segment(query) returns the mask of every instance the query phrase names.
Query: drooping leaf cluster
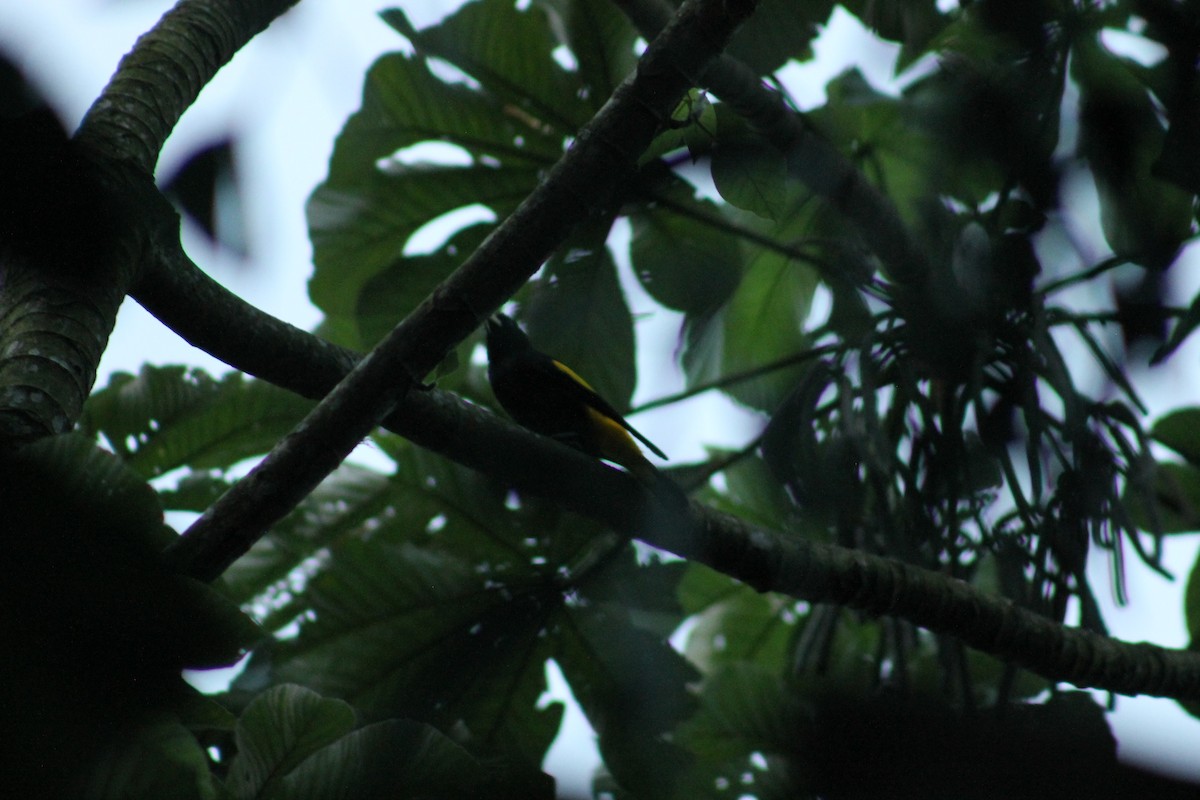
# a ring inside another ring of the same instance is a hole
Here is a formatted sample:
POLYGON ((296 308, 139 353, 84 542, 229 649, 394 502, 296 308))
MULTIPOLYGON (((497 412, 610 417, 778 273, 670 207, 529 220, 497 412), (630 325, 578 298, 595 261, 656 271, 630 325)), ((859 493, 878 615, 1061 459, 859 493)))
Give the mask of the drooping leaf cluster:
MULTIPOLYGON (((637 166, 624 197, 589 220, 515 298, 515 312, 538 344, 572 366, 623 411, 637 386, 635 320, 641 313, 679 314, 679 361, 689 394, 718 390, 763 418, 762 435, 748 446, 678 470, 704 502, 776 531, 898 558, 969 582, 1062 621, 1077 603, 1081 625, 1105 629, 1084 565, 1092 549, 1107 550, 1118 595, 1128 553, 1159 570, 1161 536, 1195 530, 1200 474, 1191 408, 1145 429, 1129 366, 1152 351, 1165 360, 1200 321, 1200 313, 1172 308, 1161 287, 1195 226, 1197 90, 1190 72, 1200 37, 1195 11, 1160 3, 1073 4, 1028 0, 941 11, 935 2, 844 3, 874 34, 899 46, 898 69, 913 68, 899 94, 879 89, 853 69, 827 83, 823 105, 796 114, 888 198, 926 257, 917 281, 902 282, 862 242, 863 220, 796 178, 795 159, 719 99, 694 91, 637 166), (1082 182, 1095 188, 1097 242, 1076 253, 1064 244, 1082 182), (1116 54, 1105 42, 1111 30, 1136 31, 1167 53, 1150 67, 1116 54), (1183 463, 1158 463, 1152 440, 1180 453, 1183 463), (1078 305, 1110 291, 1115 301, 1086 312, 1078 305), (632 281, 650 298, 631 307, 632 281), (1130 283, 1153 290, 1129 303, 1130 283)), ((797 797, 872 778, 840 762, 855 738, 922 705, 929 730, 945 731, 953 714, 1005 708, 1052 690, 1045 681, 909 624, 756 592, 708 568, 651 555, 591 523, 390 436, 377 437, 388 471, 345 465, 224 575, 217 588, 262 627, 241 674, 215 704, 164 698, 134 744, 105 756, 107 793, 174 782, 179 797, 363 797, 398 782, 410 796, 551 796, 541 763, 561 724, 562 704, 544 701, 547 662, 555 661, 595 731, 603 765, 595 790, 623 797, 797 797), (687 622, 682 653, 667 642, 687 622)), ((399 9, 382 15, 403 40, 367 72, 362 106, 346 123, 308 210, 316 267, 309 291, 326 316, 321 334, 366 349, 427 296, 538 183, 637 60, 638 32, 606 0, 476 0, 437 25, 417 31, 399 9), (429 247, 422 236, 467 208, 475 221, 429 247)), ((239 464, 261 453, 301 418, 308 405, 266 384, 149 367, 137 376, 118 376, 92 399, 85 424, 140 480, 153 480, 165 510, 200 512, 231 482, 239 464)), ((1078 759, 1102 775, 1114 759, 1108 731, 1088 698, 1061 693, 982 734, 913 744, 905 776, 957 788, 962 764, 994 756, 991 737, 1088 728, 1078 759)), ((728 51, 766 76, 807 57, 833 2, 767 0, 728 51)), ((245 618, 203 595, 226 650, 173 656, 172 668, 228 662, 246 642, 245 618)), ((471 338, 437 376, 439 385, 494 408, 471 338)))

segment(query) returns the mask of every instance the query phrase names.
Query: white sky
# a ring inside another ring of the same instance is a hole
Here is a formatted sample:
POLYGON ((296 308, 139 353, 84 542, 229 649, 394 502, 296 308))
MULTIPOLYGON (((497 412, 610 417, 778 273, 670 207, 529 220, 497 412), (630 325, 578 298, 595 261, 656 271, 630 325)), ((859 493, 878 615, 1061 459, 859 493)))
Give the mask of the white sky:
MULTIPOLYGON (((195 261, 246 300, 300 327, 312 327, 320 318, 305 296, 312 261, 303 213, 306 197, 322 178, 335 135, 345 119, 358 105, 364 72, 378 55, 400 46, 402 40, 376 17, 377 10, 400 4, 418 26, 437 19, 451 3, 435 0, 387 3, 370 0, 305 0, 235 58, 206 89, 167 144, 160 166, 168 172, 191 150, 231 127, 242 134, 239 166, 252 253, 249 263, 210 249, 198 235, 184 240, 195 261)), ((0 47, 22 64, 73 128, 105 84, 121 55, 172 4, 163 0, 41 0, 37 3, 0 2, 0 47)), ((1123 757, 1200 778, 1200 722, 1187 716, 1171 701, 1148 698, 1119 698, 1114 723, 1123 757)), ((1170 585, 1134 565, 1130 570, 1131 607, 1115 610, 1103 590, 1098 591, 1114 635, 1178 648, 1188 641, 1182 618, 1183 581, 1196 553, 1195 537, 1167 540, 1168 552, 1180 580, 1170 585)), ((784 69, 784 77, 803 108, 822 103, 824 82, 856 61, 876 87, 894 86, 890 72, 894 48, 869 37, 844 13, 816 46, 816 62, 784 69)), ((143 362, 195 364, 219 374, 224 366, 182 342, 133 303, 126 302, 101 365, 100 386, 112 370, 136 371, 143 362)), ((712 399, 693 402, 686 411, 704 417, 686 430, 670 423, 682 410, 664 410, 638 417, 638 426, 678 461, 701 456, 701 443, 736 446, 754 433, 745 417, 730 425, 730 405, 712 399)), ((564 792, 586 793, 595 755, 583 717, 574 707, 546 765, 564 792)), ((661 384, 639 387, 638 401, 678 388, 680 379, 660 366, 671 362, 674 318, 660 315, 639 323, 639 375, 661 375, 661 384)), ((1177 368, 1148 377, 1146 398, 1156 413, 1200 400, 1196 380, 1181 367, 1195 364, 1200 352, 1194 346, 1174 359, 1177 368)), ((1173 271, 1181 292, 1196 292, 1200 279, 1178 267, 1173 271)), ((1095 563, 1094 586, 1107 586, 1106 563, 1095 563)), ((650 305, 635 286, 630 287, 634 309, 650 305)), ((552 668, 556 697, 563 694, 561 679, 552 668)))

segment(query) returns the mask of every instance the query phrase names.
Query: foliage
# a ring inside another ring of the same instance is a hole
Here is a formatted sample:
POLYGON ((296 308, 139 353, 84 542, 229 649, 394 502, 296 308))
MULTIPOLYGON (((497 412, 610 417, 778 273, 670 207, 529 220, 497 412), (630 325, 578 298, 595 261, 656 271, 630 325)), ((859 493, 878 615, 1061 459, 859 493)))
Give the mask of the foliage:
MULTIPOLYGON (((635 390, 635 317, 618 263, 628 260, 657 313, 680 315, 680 362, 690 394, 716 390, 763 417, 761 444, 685 470, 709 477, 696 496, 735 515, 801 537, 894 557, 961 579, 1060 621, 1077 602, 1082 626, 1105 630, 1084 566, 1091 550, 1105 551, 1120 595, 1129 552, 1159 571, 1162 537, 1196 530, 1200 485, 1197 409, 1181 409, 1146 430, 1128 366, 1147 353, 1128 305, 1094 313, 1072 305, 1070 292, 1127 271, 1139 280, 1169 270, 1195 229, 1197 84, 1184 76, 1196 43, 1178 33, 1184 7, 1165 4, 974 3, 943 12, 935 2, 846 3, 878 36, 899 45, 900 65, 927 64, 897 96, 880 91, 853 69, 826 85, 827 102, 802 117, 892 202, 930 262, 919 285, 901 283, 861 243, 853 221, 795 177, 788 158, 725 103, 694 92, 646 156, 620 204, 591 219, 513 300, 534 339, 569 362, 623 409, 635 390), (1107 254, 1094 265, 1054 247, 1071 203, 1064 175, 1093 179, 1107 254), (1107 49, 1101 31, 1132 28, 1134 9, 1167 56, 1146 68, 1107 49), (633 231, 628 252, 617 252, 619 220, 633 231)), ((87 629, 96 615, 124 620, 126 643, 72 642, 63 662, 95 664, 101 654, 156 653, 134 663, 163 688, 134 713, 116 700, 95 712, 129 734, 105 747, 77 746, 96 760, 87 795, 245 798, 370 797, 398 784, 401 796, 552 796, 540 765, 561 724, 562 705, 544 702, 546 664, 556 662, 596 733, 604 764, 595 789, 617 797, 797 797, 852 785, 836 760, 877 724, 899 739, 906 718, 941 734, 910 745, 918 786, 963 788, 960 762, 988 764, 990 738, 1081 736, 1076 755, 1099 770, 1113 769, 1114 745, 1095 703, 910 624, 755 592, 708 568, 646 553, 594 524, 387 435, 374 439, 392 470, 343 466, 223 576, 215 591, 164 576, 154 560, 162 510, 200 512, 230 484, 239 464, 263 452, 301 419, 309 404, 259 382, 149 366, 137 376, 118 375, 91 399, 82 427, 116 454, 40 452, 6 468, 4 508, 49 506, 22 496, 26 469, 109 490, 110 505, 19 516, 23 541, 79 543, 125 531, 130 558, 100 560, 97 574, 128 586, 130 606, 45 608, 87 629), (178 668, 230 663, 246 648, 251 652, 230 691, 206 702, 178 685, 178 668), (986 708, 1004 721, 957 743, 946 732, 986 708), (54 513, 105 521, 104 530, 69 529, 54 513), (132 600, 162 597, 162 617, 132 600), (189 617, 188 636, 161 622, 189 617), (667 642, 687 622, 682 653, 667 642)), ((491 223, 461 229, 427 256, 405 256, 405 248, 431 219, 477 204, 501 220, 530 192, 634 63, 635 31, 613 4, 599 0, 476 0, 434 27, 416 30, 398 8, 382 14, 406 44, 368 71, 361 108, 348 119, 308 209, 316 269, 310 287, 330 339, 370 347, 486 237, 491 223)), ((833 3, 767 1, 730 51, 766 74, 804 57, 833 3)), ((1155 358, 1167 359, 1200 320, 1157 295, 1138 308, 1161 323, 1155 358)), ((440 384, 491 406, 469 339, 440 384)), ((10 598, 20 602, 50 571, 38 544, 10 598)), ((31 667, 28 715, 51 692, 31 667)), ((1200 592, 1189 591, 1189 624, 1196 631, 1200 592)))

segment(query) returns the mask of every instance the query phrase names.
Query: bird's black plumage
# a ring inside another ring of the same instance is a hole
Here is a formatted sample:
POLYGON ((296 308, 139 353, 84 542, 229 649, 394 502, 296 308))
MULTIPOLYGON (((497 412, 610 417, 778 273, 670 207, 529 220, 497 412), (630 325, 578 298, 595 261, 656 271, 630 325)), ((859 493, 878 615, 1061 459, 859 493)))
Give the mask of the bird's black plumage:
POLYGON ((606 401, 568 367, 535 348, 514 320, 503 314, 496 314, 486 322, 486 341, 489 361, 488 376, 497 400, 515 421, 532 431, 555 438, 593 456, 618 463, 634 472, 655 471, 631 437, 635 437, 661 458, 666 458, 663 452, 637 431, 606 401))

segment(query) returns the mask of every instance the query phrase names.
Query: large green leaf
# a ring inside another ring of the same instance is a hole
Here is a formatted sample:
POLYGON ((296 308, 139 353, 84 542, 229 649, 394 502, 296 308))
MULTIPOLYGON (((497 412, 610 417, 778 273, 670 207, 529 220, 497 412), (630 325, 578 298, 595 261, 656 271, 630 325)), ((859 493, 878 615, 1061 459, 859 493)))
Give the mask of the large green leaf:
POLYGON ((381 445, 397 465, 392 481, 396 489, 396 514, 384 523, 382 530, 404 540, 410 540, 471 557, 477 565, 488 563, 497 568, 507 562, 525 566, 525 537, 518 519, 506 505, 506 492, 492 480, 448 460, 412 446, 398 437, 388 436, 379 439, 381 445))
POLYGON ((760 75, 768 75, 786 64, 789 60, 806 61, 812 58, 811 44, 819 32, 819 26, 827 20, 835 4, 829 0, 763 0, 748 21, 739 28, 726 50, 728 54, 740 60, 760 75))
POLYGON ((785 212, 788 193, 787 161, 785 155, 761 137, 746 137, 732 140, 719 139, 713 150, 711 168, 713 183, 725 201, 738 208, 752 212, 770 220, 779 220, 785 212))
POLYGON ((114 373, 107 386, 90 397, 81 423, 89 433, 102 435, 107 444, 140 474, 149 478, 185 465, 197 469, 225 469, 246 458, 263 454, 297 424, 312 407, 312 402, 264 382, 247 380, 237 373, 230 373, 218 381, 201 371, 182 367, 155 367, 146 365, 136 377, 127 373, 114 373))
POLYGON ((47 796, 164 796, 148 790, 178 780, 180 797, 210 797, 196 767, 207 773, 202 750, 179 737, 174 722, 157 723, 172 712, 183 690, 180 669, 231 664, 261 634, 251 621, 211 587, 179 576, 161 558, 162 549, 172 540, 153 489, 123 462, 77 434, 34 442, 0 456, 0 500, 6 537, 6 577, 0 584, 0 638, 16 657, 7 660, 0 692, 0 707, 14 737, 5 737, 4 780, 7 785, 27 787, 26 774, 36 774, 47 796), (94 793, 60 790, 116 738, 129 749, 112 749, 94 793), (152 770, 147 763, 161 759, 164 763, 152 770), (136 731, 151 726, 144 737, 136 731))
POLYGON ((464 228, 453 235, 442 247, 430 254, 410 256, 395 262, 365 281, 359 297, 355 315, 363 348, 371 348, 422 302, 437 285, 452 273, 483 240, 491 229, 490 225, 481 224, 464 228))
POLYGON ((1048 46, 1047 32, 1056 24, 1048 17, 1050 4, 1036 0, 1023 6, 1019 13, 1007 13, 989 5, 942 14, 932 0, 907 3, 854 3, 850 9, 885 36, 904 43, 897 69, 927 49, 941 55, 942 65, 908 87, 896 107, 904 112, 904 127, 921 133, 928 143, 906 137, 902 129, 894 130, 880 140, 897 142, 896 155, 907 149, 919 152, 925 165, 928 196, 953 196, 971 206, 990 205, 998 192, 1003 203, 1018 185, 1036 208, 1044 210, 1058 205, 1059 169, 1055 162, 1065 78, 1065 59, 1057 49, 1048 46))
POLYGON ((94 768, 80 796, 95 800, 147 800, 170 797, 179 800, 215 800, 218 796, 218 785, 211 773, 205 753, 197 739, 178 721, 164 717, 114 739, 108 751, 94 768))
MULTIPOLYGON (((709 317, 688 317, 683 364, 689 385, 693 386, 740 374, 800 354, 808 343, 804 328, 817 280, 816 271, 774 250, 761 250, 749 262, 738 289, 724 307, 709 317)), ((742 404, 768 412, 776 408, 799 378, 803 366, 791 365, 727 387, 725 391, 742 404)), ((803 227, 803 220, 794 217, 787 227, 803 227)))
POLYGON ((947 18, 938 9, 936 0, 907 0, 903 2, 874 2, 870 0, 851 0, 841 4, 881 38, 900 43, 901 51, 895 68, 898 74, 926 51, 931 41, 946 23, 947 18))
POLYGON ((1175 184, 1153 175, 1153 167, 1162 152, 1165 133, 1154 103, 1145 86, 1135 77, 1129 64, 1109 54, 1096 38, 1082 37, 1077 41, 1071 71, 1081 89, 1079 150, 1091 166, 1101 204, 1101 222, 1104 234, 1114 253, 1155 269, 1168 267, 1185 240, 1192 234, 1194 195, 1175 184))
POLYGON ((42 632, 59 626, 74 631, 73 636, 47 638, 40 649, 86 663, 90 657, 101 672, 103 663, 124 664, 136 681, 134 663, 151 672, 161 665, 207 667, 232 663, 259 633, 255 625, 212 588, 173 573, 160 555, 172 538, 162 522, 162 510, 152 489, 123 463, 75 434, 38 442, 0 462, 0 501, 12 542, 12 574, 5 583, 4 607, 9 609, 14 631, 42 632))
MULTIPOLYGON (((288 584, 288 579, 306 560, 314 557, 320 550, 345 537, 360 535, 383 522, 397 502, 395 487, 386 476, 365 468, 344 464, 329 476, 286 517, 275 525, 223 574, 222 585, 227 595, 243 605, 259 597, 272 608, 295 598, 295 587, 288 584)), ((270 627, 274 627, 270 621, 263 620, 270 627)))
POLYGON ((550 651, 541 631, 562 600, 557 591, 531 583, 502 583, 476 571, 466 562, 447 553, 378 541, 353 540, 338 546, 306 589, 311 609, 296 638, 277 641, 266 653, 274 680, 299 682, 323 693, 341 697, 374 714, 400 714, 461 732, 474 748, 517 755, 529 764, 539 764, 559 725, 561 706, 536 707, 545 687, 543 664, 550 651))
MULTIPOLYGON (((345 700, 373 715, 411 717, 455 734, 471 751, 507 754, 527 765, 538 765, 558 729, 561 706, 538 707, 545 688, 544 664, 551 657, 570 660, 569 676, 589 689, 589 714, 608 719, 626 719, 630 694, 649 684, 667 706, 646 741, 672 726, 693 674, 663 642, 683 617, 674 595, 683 564, 638 564, 628 543, 550 505, 527 498, 516 499, 484 477, 388 436, 381 441, 398 466, 386 485, 371 481, 352 485, 363 494, 322 514, 297 509, 306 527, 292 551, 263 550, 258 579, 242 581, 235 567, 230 582, 241 595, 297 562, 286 581, 301 586, 269 620, 273 629, 295 619, 299 625, 255 653, 238 683, 239 689, 290 681, 345 700), (612 663, 582 661, 581 647, 603 651, 612 663), (650 674, 634 674, 637 662, 650 674)), ((632 743, 644 741, 643 727, 632 725, 612 732, 613 758, 642 763, 632 743)))
POLYGON ((1151 431, 1152 438, 1174 451, 1194 465, 1200 466, 1200 406, 1175 410, 1156 421, 1151 431))
MULTIPOLYGON (((307 207, 310 234, 313 242, 315 271, 309 290, 314 303, 337 321, 358 330, 353 316, 367 281, 384 269, 404 270, 404 249, 411 236, 425 224, 446 213, 477 204, 488 206, 497 217, 506 216, 535 186, 541 169, 527 163, 503 163, 498 167, 483 163, 470 166, 419 165, 376 172, 364 178, 345 181, 335 172, 315 191, 307 207)), ((335 146, 354 152, 362 152, 349 125, 335 146)), ((390 149, 372 156, 372 164, 390 153, 390 149)), ((362 346, 358 333, 347 345, 362 346)))
POLYGON ((352 731, 356 723, 354 710, 342 701, 325 698, 300 686, 280 685, 271 688, 256 697, 241 715, 236 728, 237 754, 229 770, 226 786, 238 800, 270 796, 290 772, 316 752, 352 731))
POLYGON ((710 673, 726 665, 742 662, 752 662, 763 668, 781 671, 787 666, 789 646, 801 614, 795 602, 773 595, 758 593, 745 585, 701 565, 691 564, 678 589, 684 608, 695 620, 687 639, 685 651, 691 661, 710 673))
POLYGON ((577 69, 582 83, 581 96, 597 111, 636 65, 634 43, 638 35, 628 17, 615 5, 607 0, 538 0, 537 4, 547 10, 559 40, 567 45, 577 61, 577 69))
MULTIPOLYGON (((282 800, 383 797, 408 798, 439 797, 465 797, 478 792, 487 793, 499 770, 485 770, 464 749, 429 726, 406 720, 387 720, 356 729, 356 711, 342 701, 329 699, 295 685, 280 685, 263 692, 250 703, 239 720, 236 735, 238 751, 227 777, 227 788, 237 800, 276 798, 282 800)), ((526 786, 533 797, 541 793, 532 786, 526 786)))
POLYGON ((264 796, 266 800, 357 800, 370 797, 409 798, 488 796, 487 780, 488 772, 459 745, 429 726, 406 720, 390 720, 372 724, 344 736, 312 755, 283 778, 277 791, 264 796))
POLYGON ((1132 523, 1142 530, 1155 534, 1191 533, 1200 530, 1200 469, 1190 463, 1159 462, 1154 465, 1148 481, 1127 481, 1122 500, 1123 506, 1128 510, 1132 523))
POLYGON ((554 52, 559 45, 543 9, 537 4, 522 7, 506 0, 477 0, 466 4, 440 24, 420 31, 415 30, 400 11, 395 9, 384 12, 382 17, 413 43, 419 54, 442 58, 478 81, 482 91, 508 106, 506 113, 522 112, 533 128, 571 135, 590 118, 595 108, 582 97, 580 78, 563 68, 555 59, 554 52))
POLYGON ((1200 325, 1200 294, 1197 294, 1183 315, 1177 318, 1166 341, 1156 350, 1151 359, 1151 366, 1159 364, 1173 354, 1190 336, 1200 325))
POLYGON ((720 670, 704 683, 699 712, 677 732, 678 739, 698 756, 694 767, 682 782, 675 797, 718 798, 736 798, 744 792, 753 792, 756 797, 781 798, 798 796, 800 789, 786 762, 795 757, 799 737, 807 726, 808 710, 799 695, 790 689, 775 671, 749 662, 738 662, 720 670), (772 774, 785 785, 773 788, 772 774))
POLYGON ((962 198, 962 192, 952 189, 952 184, 930 186, 934 176, 942 177, 938 159, 945 156, 937 152, 924 132, 906 116, 909 110, 905 101, 877 92, 857 69, 849 69, 826 85, 827 103, 810 113, 815 125, 834 141, 848 144, 852 151, 847 154, 860 166, 865 176, 891 197, 902 215, 911 222, 919 222, 921 206, 936 188, 971 202, 981 201, 984 196, 962 198))
POLYGON ((630 254, 635 272, 643 287, 656 300, 667 307, 697 315, 709 314, 727 300, 736 288, 742 272, 742 246, 728 228, 730 224, 718 205, 709 200, 697 198, 693 189, 680 178, 667 176, 651 189, 651 204, 631 214, 632 236, 630 254))
MULTIPOLYGON (((242 600, 260 594, 266 602, 269 628, 277 629, 300 617, 300 633, 257 654, 253 663, 267 668, 272 680, 297 682, 350 701, 376 714, 409 716, 451 728, 462 722, 474 747, 519 752, 527 763, 537 763, 557 729, 560 707, 534 708, 544 688, 541 621, 561 600, 556 590, 539 590, 538 543, 515 525, 503 502, 504 494, 482 476, 389 437, 383 443, 398 465, 390 479, 358 468, 342 468, 229 572, 229 590, 242 600)), ((250 668, 247 687, 254 685, 257 666, 250 668)))
POLYGON ((367 281, 383 269, 403 270, 405 248, 415 231, 442 214, 478 204, 488 207, 497 219, 507 215, 538 182, 540 172, 559 158, 565 140, 590 114, 578 96, 578 80, 555 63, 551 55, 556 44, 541 10, 517 11, 511 3, 483 2, 468 4, 439 25, 417 32, 398 9, 383 13, 385 19, 413 42, 417 55, 390 54, 380 58, 367 74, 362 108, 349 119, 336 144, 328 178, 315 192, 307 208, 316 270, 309 289, 315 303, 339 323, 329 328, 357 342, 351 320, 367 281), (426 155, 403 159, 393 158, 398 152, 429 141, 458 147, 454 158, 426 155), (479 82, 461 82, 431 68, 429 57, 441 59, 475 78, 479 82))
POLYGON ((700 678, 696 670, 659 637, 631 624, 625 610, 614 604, 605 604, 585 612, 571 613, 556 639, 554 657, 594 729, 599 733, 599 749, 609 771, 622 787, 639 797, 669 797, 688 758, 667 736, 679 722, 691 714, 695 704, 687 686, 700 678))
POLYGON ((633 321, 617 276, 615 264, 605 242, 608 224, 593 224, 576 231, 547 264, 542 279, 531 286, 522 316, 534 344, 574 370, 619 411, 627 410, 636 384, 633 321))

